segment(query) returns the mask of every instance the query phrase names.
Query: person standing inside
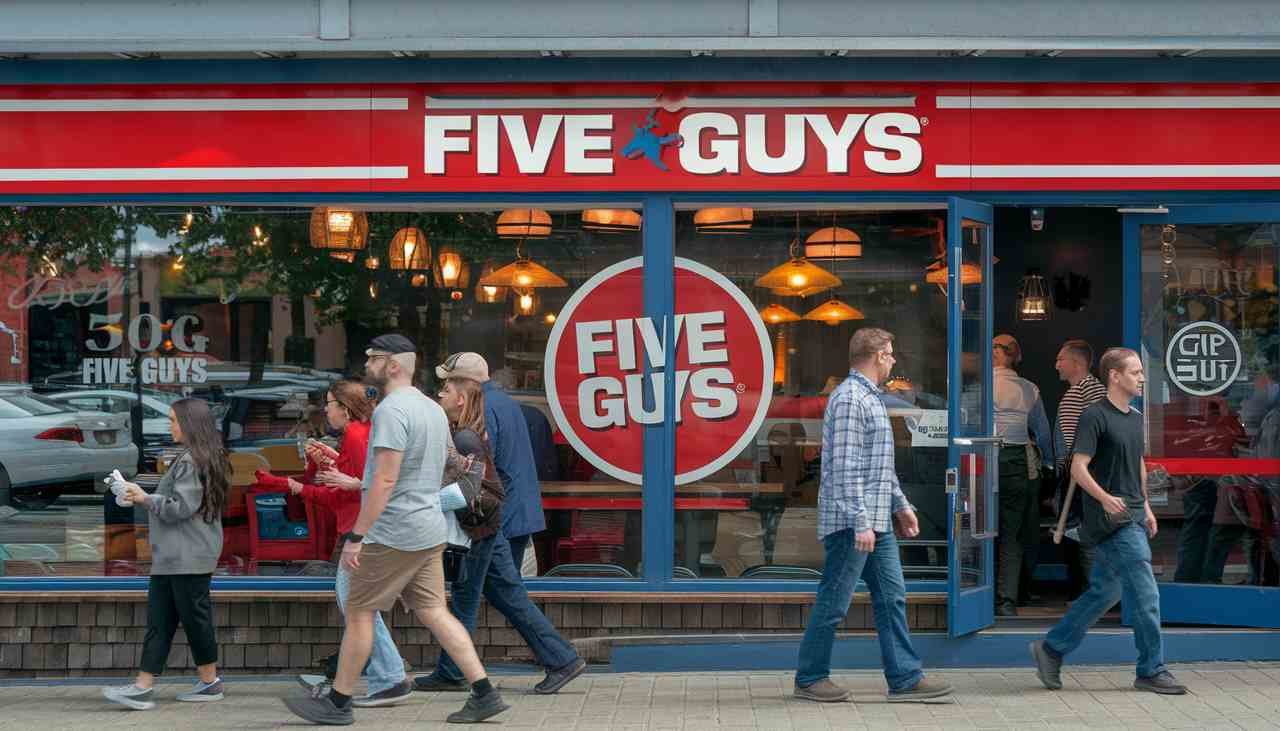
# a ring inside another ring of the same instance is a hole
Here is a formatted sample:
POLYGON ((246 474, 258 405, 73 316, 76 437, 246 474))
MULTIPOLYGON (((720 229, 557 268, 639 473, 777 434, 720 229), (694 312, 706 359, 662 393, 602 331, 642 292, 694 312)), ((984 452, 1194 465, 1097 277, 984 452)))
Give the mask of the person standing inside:
POLYGON ((399 597, 458 663, 472 691, 463 708, 447 717, 450 723, 476 723, 509 709, 486 674, 465 627, 451 615, 445 603, 443 557, 448 527, 439 500, 449 441, 448 421, 441 407, 411 384, 416 364, 415 345, 405 336, 392 334, 375 337, 366 353, 366 379, 384 393, 383 399, 373 413, 360 512, 342 547, 341 564, 349 573, 346 620, 337 673, 331 688, 321 684, 309 696, 285 698, 286 706, 298 716, 315 724, 348 725, 353 722, 351 698, 358 675, 371 654, 375 612, 391 610, 399 597))
MULTIPOLYGON (((1055 368, 1062 380, 1070 385, 1060 401, 1057 412, 1054 449, 1059 499, 1065 500, 1070 481, 1069 460, 1074 447, 1075 437, 1080 416, 1087 407, 1103 399, 1106 395, 1106 388, 1091 372, 1093 365, 1093 349, 1086 340, 1074 339, 1065 342, 1060 349, 1055 360, 1055 368)), ((1092 564, 1092 548, 1078 543, 1078 527, 1072 527, 1066 534, 1077 540, 1079 560, 1080 586, 1087 585, 1088 577, 1092 564)), ((1082 490, 1077 490, 1071 504, 1060 506, 1072 516, 1079 515, 1082 490)))
POLYGON ((1016 616, 1020 579, 1026 554, 1037 551, 1039 540, 1039 470, 1028 459, 1029 445, 1035 445, 1043 459, 1051 459, 1053 452, 1050 429, 1038 388, 1031 382, 1019 376, 1014 369, 1023 359, 1017 339, 1004 333, 993 338, 993 396, 995 415, 996 435, 1003 440, 999 455, 999 515, 998 568, 995 611, 998 616, 1016 616))
POLYGON ((178 624, 184 628, 199 677, 193 689, 176 695, 180 702, 205 702, 223 699, 223 683, 217 672, 217 644, 209 585, 223 547, 221 518, 230 482, 231 467, 221 437, 206 401, 188 398, 174 402, 168 417, 173 441, 185 449, 164 474, 154 494, 148 494, 135 483, 126 483, 124 500, 147 510, 152 559, 148 596, 148 618, 139 671, 132 685, 102 689, 106 699, 137 711, 154 708, 154 678, 164 672, 178 624))
MULTIPOLYGON (((452 611, 470 632, 475 628, 481 593, 512 623, 546 671, 546 677, 533 688, 537 694, 554 694, 583 672, 587 664, 529 598, 521 575, 525 534, 517 557, 514 544, 502 530, 495 530, 491 535, 473 538, 459 577, 452 587, 452 611)), ((503 473, 502 462, 494 461, 506 495, 502 508, 502 526, 510 526, 507 511, 520 511, 522 523, 515 530, 519 532, 529 525, 528 505, 536 507, 541 528, 541 503, 524 418, 517 403, 501 390, 488 386, 488 363, 477 353, 462 353, 451 357, 435 371, 446 382, 438 397, 460 435, 479 433, 489 445, 496 443, 489 429, 491 424, 514 440, 523 438, 524 449, 513 449, 509 443, 506 453, 508 471, 503 473), (510 476, 528 477, 520 494, 521 484, 506 479, 510 476), (527 453, 528 459, 522 463, 517 463, 527 453)), ((466 689, 459 670, 447 652, 442 652, 433 673, 415 678, 415 688, 426 691, 466 689)), ((465 451, 459 441, 458 450, 465 451)))
POLYGON ((835 631, 847 614, 858 579, 864 579, 870 592, 890 702, 915 701, 950 695, 952 687, 926 678, 910 637, 906 611, 905 584, 894 527, 907 539, 919 534, 917 515, 900 488, 894 462, 894 444, 891 424, 880 397, 880 385, 887 379, 895 362, 892 333, 876 328, 861 328, 852 335, 849 348, 850 369, 848 377, 831 393, 824 412, 818 523, 818 537, 825 547, 824 571, 800 647, 794 692, 796 698, 821 702, 845 702, 851 692, 834 684, 829 677, 835 631))
POLYGON ((1041 684, 1054 691, 1063 687, 1060 675, 1063 659, 1082 643, 1090 627, 1121 598, 1130 613, 1138 653, 1135 689, 1163 694, 1183 694, 1187 691, 1164 666, 1158 589, 1152 570, 1149 539, 1157 535, 1158 525, 1147 498, 1143 415, 1129 402, 1141 396, 1146 376, 1138 353, 1126 348, 1110 348, 1101 357, 1100 374, 1107 387, 1107 397, 1084 410, 1078 425, 1070 471, 1084 493, 1081 540, 1095 547, 1094 565, 1086 592, 1073 602, 1066 615, 1043 638, 1029 645, 1041 684))

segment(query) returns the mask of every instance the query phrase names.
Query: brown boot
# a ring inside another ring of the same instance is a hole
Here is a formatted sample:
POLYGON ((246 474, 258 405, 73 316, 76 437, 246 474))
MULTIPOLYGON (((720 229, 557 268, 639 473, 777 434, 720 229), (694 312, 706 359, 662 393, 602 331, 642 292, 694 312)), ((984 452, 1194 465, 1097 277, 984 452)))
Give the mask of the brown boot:
POLYGON ((850 691, 836 685, 829 679, 823 679, 806 686, 796 685, 794 689, 794 697, 819 702, 844 702, 850 697, 850 691))
POLYGON ((915 686, 909 689, 895 692, 890 691, 887 696, 888 702, 912 702, 938 698, 950 695, 953 691, 952 686, 940 681, 932 681, 927 678, 922 678, 915 686))

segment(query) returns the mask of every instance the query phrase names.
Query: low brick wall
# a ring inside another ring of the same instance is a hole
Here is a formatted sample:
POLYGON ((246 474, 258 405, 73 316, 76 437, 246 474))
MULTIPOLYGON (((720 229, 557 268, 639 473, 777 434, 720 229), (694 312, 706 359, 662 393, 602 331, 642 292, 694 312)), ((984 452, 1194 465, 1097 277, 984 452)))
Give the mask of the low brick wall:
MULTIPOLYGON (((0 677, 123 675, 136 670, 146 629, 146 603, 143 591, 107 594, 0 593, 0 677)), ((534 599, 555 626, 592 661, 608 661, 607 643, 590 638, 646 635, 795 632, 804 627, 812 601, 812 595, 641 594, 627 593, 564 595, 534 593, 534 599)), ((220 646, 220 665, 230 672, 267 673, 312 669, 318 660, 336 651, 341 638, 341 619, 331 594, 214 592, 214 613, 220 646)), ((484 604, 474 638, 483 659, 490 662, 529 662, 532 653, 499 612, 484 604)), ((431 668, 440 650, 429 632, 400 607, 384 616, 403 657, 414 668, 431 668)), ((945 630, 945 596, 911 595, 907 613, 913 630, 945 630)), ((866 595, 858 595, 843 626, 849 631, 874 628, 866 595)), ((179 630, 168 666, 177 671, 193 667, 183 631, 179 630)))

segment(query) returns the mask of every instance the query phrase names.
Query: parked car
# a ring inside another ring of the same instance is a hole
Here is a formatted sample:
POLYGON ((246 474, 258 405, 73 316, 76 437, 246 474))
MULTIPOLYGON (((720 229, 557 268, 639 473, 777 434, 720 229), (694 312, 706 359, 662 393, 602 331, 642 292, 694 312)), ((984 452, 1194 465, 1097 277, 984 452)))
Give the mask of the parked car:
POLYGON ((36 394, 25 386, 0 386, 0 505, 9 505, 21 509, 36 509, 48 506, 65 492, 93 493, 101 479, 117 467, 127 478, 136 474, 138 448, 131 442, 127 415, 80 410, 36 394))
MULTIPOLYGON (((133 391, 106 389, 96 389, 79 391, 73 390, 44 394, 47 399, 66 404, 79 410, 129 415, 132 405, 137 401, 137 395, 133 391)), ((143 427, 142 432, 148 438, 170 439, 168 416, 171 405, 176 401, 180 400, 181 396, 168 392, 148 390, 142 394, 143 427)))

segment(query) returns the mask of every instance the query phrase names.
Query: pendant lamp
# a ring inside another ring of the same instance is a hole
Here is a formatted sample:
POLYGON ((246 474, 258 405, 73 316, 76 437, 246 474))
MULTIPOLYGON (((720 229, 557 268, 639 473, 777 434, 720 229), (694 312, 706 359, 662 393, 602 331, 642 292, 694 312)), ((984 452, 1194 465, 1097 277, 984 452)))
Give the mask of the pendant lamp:
POLYGON ((424 232, 420 229, 415 227, 405 227, 397 231, 389 246, 389 268, 393 270, 406 271, 424 271, 431 269, 431 247, 424 232))
POLYGON ((549 236, 551 232, 551 217, 546 211, 539 209, 507 209, 500 214, 496 223, 496 231, 499 237, 506 238, 537 238, 549 236))
POLYGON ((864 313, 836 298, 832 298, 814 308, 804 315, 803 319, 821 321, 833 326, 845 321, 866 319, 864 313))
POLYGON ((1017 318, 1022 321, 1044 321, 1050 318, 1050 302, 1046 283, 1044 277, 1040 275, 1038 270, 1033 269, 1028 271, 1024 277, 1017 296, 1016 307, 1017 318))
POLYGON ((862 245, 860 236, 855 232, 847 228, 836 226, 835 216, 833 213, 831 226, 819 229, 810 235, 805 242, 805 256, 809 258, 858 258, 862 256, 862 245))
POLYGON ((495 270, 493 262, 489 261, 482 266, 475 292, 476 301, 483 304, 493 304, 505 300, 507 293, 507 288, 502 286, 488 285, 483 283, 495 270))
POLYGON ((470 285, 470 268, 459 252, 448 246, 441 248, 437 254, 433 266, 434 281, 437 287, 448 289, 464 289, 470 285))
POLYGON ((695 230, 699 234, 742 234, 750 230, 753 222, 754 212, 752 208, 730 207, 713 207, 696 210, 694 217, 695 230))
POLYGON ((536 314, 540 303, 540 298, 535 290, 530 289, 526 290, 518 290, 514 299, 514 311, 516 315, 529 316, 536 314))
POLYGON ((760 315, 766 324, 772 325, 798 321, 802 319, 798 314, 786 307, 778 304, 771 304, 760 311, 760 315))
POLYGON ((756 280, 754 285, 770 289, 774 295, 804 297, 842 285, 842 280, 824 269, 813 264, 799 254, 799 214, 796 213, 796 237, 791 241, 788 261, 774 268, 756 280))
POLYGON ((481 285, 488 286, 517 288, 522 290, 543 287, 551 288, 566 287, 567 281, 523 255, 520 244, 516 245, 516 261, 498 269, 480 280, 481 285))
POLYGON ((642 215, 632 210, 624 209, 587 209, 582 212, 582 228, 596 232, 613 234, 638 232, 641 228, 642 222, 642 215))
POLYGON ((312 210, 310 222, 310 233, 311 245, 315 248, 328 250, 332 252, 343 252, 342 259, 349 262, 354 260, 354 252, 366 247, 368 233, 368 222, 366 214, 362 211, 333 207, 318 207, 312 210))

